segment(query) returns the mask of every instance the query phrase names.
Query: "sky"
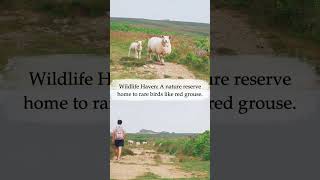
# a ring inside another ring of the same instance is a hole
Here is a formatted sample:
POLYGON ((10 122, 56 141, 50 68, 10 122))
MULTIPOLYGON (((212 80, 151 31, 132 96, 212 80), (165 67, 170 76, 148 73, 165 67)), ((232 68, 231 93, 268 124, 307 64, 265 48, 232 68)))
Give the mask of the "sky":
POLYGON ((110 10, 110 16, 113 17, 141 18, 156 20, 160 20, 167 19, 175 21, 197 22, 206 23, 210 23, 210 0, 111 0, 110 5, 111 5, 110 10))
POLYGON ((123 125, 126 131, 131 133, 135 133, 143 129, 152 130, 158 132, 165 131, 169 132, 182 133, 200 133, 210 129, 210 107, 208 106, 209 100, 201 100, 197 101, 111 101, 111 108, 110 113, 111 121, 110 126, 112 130, 117 124, 117 120, 119 119, 123 120, 123 125))

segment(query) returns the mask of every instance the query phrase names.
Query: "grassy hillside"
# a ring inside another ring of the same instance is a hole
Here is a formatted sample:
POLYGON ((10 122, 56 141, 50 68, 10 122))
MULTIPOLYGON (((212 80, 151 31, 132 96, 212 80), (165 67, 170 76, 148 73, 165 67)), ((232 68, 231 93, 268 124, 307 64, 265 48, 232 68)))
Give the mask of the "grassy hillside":
POLYGON ((135 25, 141 27, 153 29, 158 29, 162 31, 167 31, 174 32, 187 35, 209 36, 210 32, 210 28, 209 24, 200 23, 184 22, 179 21, 159 20, 138 19, 134 18, 111 18, 111 22, 124 24, 128 24, 135 25))
POLYGON ((172 53, 164 58, 166 62, 171 62, 184 65, 191 71, 192 71, 197 78, 207 80, 209 76, 209 58, 210 40, 209 36, 210 30, 209 24, 195 23, 170 21, 166 20, 162 21, 141 19, 115 18, 111 18, 111 22, 110 26, 111 32, 110 36, 111 62, 111 73, 113 79, 130 78, 140 78, 151 79, 156 78, 154 74, 139 71, 140 68, 147 64, 147 42, 149 38, 153 36, 168 35, 172 36, 172 53), (129 47, 131 42, 136 40, 143 40, 142 60, 127 57, 129 47))

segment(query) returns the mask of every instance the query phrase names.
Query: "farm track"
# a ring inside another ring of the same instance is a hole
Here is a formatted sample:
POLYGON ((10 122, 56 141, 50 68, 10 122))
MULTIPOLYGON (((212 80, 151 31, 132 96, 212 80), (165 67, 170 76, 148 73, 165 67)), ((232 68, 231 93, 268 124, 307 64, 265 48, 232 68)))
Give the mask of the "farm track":
POLYGON ((260 32, 252 27, 251 26, 248 21, 248 16, 240 12, 226 9, 215 9, 212 17, 214 22, 213 27, 213 31, 214 41, 213 45, 215 49, 216 53, 223 55, 225 54, 227 55, 231 52, 234 56, 235 54, 239 55, 253 54, 268 55, 273 54, 273 50, 268 43, 266 39, 263 38, 263 32, 260 32))
POLYGON ((190 71, 183 65, 177 64, 175 63, 165 62, 164 65, 156 64, 152 64, 144 65, 143 67, 139 67, 138 70, 140 72, 150 72, 156 75, 157 78, 162 79, 166 78, 179 79, 195 79, 195 75, 190 71))
POLYGON ((175 165, 173 161, 177 157, 165 154, 160 154, 155 151, 142 148, 133 148, 131 149, 134 153, 134 155, 129 155, 122 157, 122 159, 118 161, 114 159, 110 161, 110 167, 111 179, 118 180, 126 180, 139 179, 138 177, 144 176, 147 173, 152 173, 162 178, 174 179, 187 178, 192 178, 196 176, 201 176, 201 173, 195 175, 191 172, 184 171, 175 165))

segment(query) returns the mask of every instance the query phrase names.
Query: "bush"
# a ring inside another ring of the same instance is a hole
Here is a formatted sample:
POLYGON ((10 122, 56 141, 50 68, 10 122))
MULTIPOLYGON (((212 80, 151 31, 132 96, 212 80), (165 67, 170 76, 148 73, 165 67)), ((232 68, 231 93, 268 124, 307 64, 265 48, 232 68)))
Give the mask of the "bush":
POLYGON ((180 54, 177 49, 173 48, 172 47, 172 51, 171 54, 167 55, 165 58, 166 60, 170 62, 174 61, 178 61, 180 57, 180 54))
POLYGON ((190 66, 195 69, 198 69, 205 72, 209 71, 210 61, 209 62, 209 57, 199 57, 193 53, 191 52, 189 53, 188 53, 185 59, 182 59, 182 63, 190 66))
POLYGON ((210 133, 211 132, 207 131, 202 134, 196 137, 194 144, 194 150, 193 154, 196 156, 200 157, 205 160, 209 160, 210 158, 210 133))
POLYGON ((210 39, 208 38, 201 38, 197 39, 195 43, 197 48, 201 49, 205 51, 209 52, 210 48, 210 39))
POLYGON ((210 133, 211 132, 207 131, 194 137, 183 138, 175 139, 170 139, 160 140, 155 143, 158 147, 158 151, 168 153, 174 155, 183 155, 192 156, 200 158, 204 160, 210 160, 210 133))

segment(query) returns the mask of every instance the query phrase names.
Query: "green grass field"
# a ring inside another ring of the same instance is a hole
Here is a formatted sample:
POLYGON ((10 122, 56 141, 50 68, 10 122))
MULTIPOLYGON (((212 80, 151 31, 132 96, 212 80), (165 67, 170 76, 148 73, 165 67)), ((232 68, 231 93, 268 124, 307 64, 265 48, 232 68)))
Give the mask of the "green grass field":
POLYGON ((111 73, 113 79, 138 78, 153 79, 157 77, 154 74, 141 72, 136 69, 147 64, 146 60, 147 58, 147 43, 149 38, 153 36, 168 35, 172 36, 172 53, 164 58, 166 62, 170 62, 184 65, 199 79, 207 80, 209 76, 210 63, 209 59, 210 43, 210 28, 209 24, 170 21, 166 20, 161 21, 157 20, 136 19, 120 18, 111 18, 110 28, 111 30, 110 38, 111 60, 111 73), (134 40, 143 40, 143 46, 142 57, 140 60, 126 57, 128 53, 128 48, 134 40))

